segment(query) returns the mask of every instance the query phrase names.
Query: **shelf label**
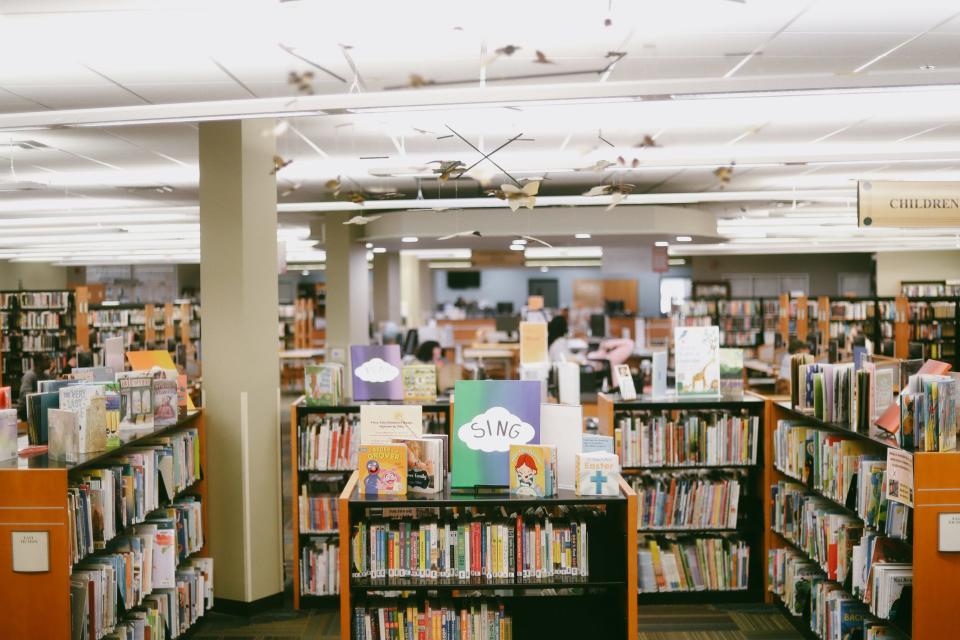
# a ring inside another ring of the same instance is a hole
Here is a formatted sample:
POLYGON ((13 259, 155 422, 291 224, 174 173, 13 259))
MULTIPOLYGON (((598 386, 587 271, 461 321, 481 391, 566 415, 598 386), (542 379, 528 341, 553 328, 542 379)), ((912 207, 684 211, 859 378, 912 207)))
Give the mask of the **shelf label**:
POLYGON ((12 536, 12 560, 14 572, 29 573, 49 572, 49 531, 13 531, 12 536))
POLYGON ((938 551, 943 552, 960 552, 960 513, 940 513, 938 527, 938 551))

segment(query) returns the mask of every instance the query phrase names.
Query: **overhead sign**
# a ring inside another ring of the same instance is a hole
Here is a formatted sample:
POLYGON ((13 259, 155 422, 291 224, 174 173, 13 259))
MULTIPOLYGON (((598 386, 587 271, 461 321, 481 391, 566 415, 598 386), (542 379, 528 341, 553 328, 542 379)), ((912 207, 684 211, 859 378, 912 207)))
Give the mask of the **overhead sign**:
POLYGON ((914 228, 960 227, 960 182, 936 181, 858 181, 858 223, 860 227, 891 227, 914 228))

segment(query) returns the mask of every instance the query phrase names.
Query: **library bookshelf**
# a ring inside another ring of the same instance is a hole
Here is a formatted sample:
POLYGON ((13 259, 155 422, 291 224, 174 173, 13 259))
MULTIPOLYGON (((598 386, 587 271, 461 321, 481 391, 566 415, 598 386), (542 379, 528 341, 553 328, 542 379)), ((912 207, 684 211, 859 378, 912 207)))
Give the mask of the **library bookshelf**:
POLYGON ((750 551, 747 586, 743 588, 730 589, 638 592, 640 602, 647 604, 682 602, 760 602, 763 598, 763 576, 766 551, 764 544, 764 522, 760 516, 765 493, 763 470, 764 451, 762 443, 766 411, 765 398, 750 393, 724 397, 686 397, 668 396, 659 398, 640 396, 634 401, 624 401, 616 394, 600 393, 598 397, 599 434, 613 437, 619 423, 622 419, 655 415, 675 420, 687 414, 720 415, 757 418, 756 461, 730 462, 711 464, 704 463, 621 465, 621 473, 626 483, 672 478, 688 474, 697 474, 701 478, 732 478, 740 482, 738 518, 735 527, 640 527, 640 522, 635 523, 638 535, 638 545, 665 535, 672 538, 717 537, 746 541, 750 551))
MULTIPOLYGON (((190 557, 208 555, 206 542, 209 538, 206 463, 206 435, 202 409, 189 414, 174 425, 121 432, 121 446, 109 450, 81 455, 79 462, 71 463, 49 459, 46 454, 0 462, 0 600, 7 611, 17 613, 6 618, 3 637, 18 638, 71 638, 71 588, 70 527, 67 511, 68 484, 82 471, 109 462, 111 458, 152 440, 184 428, 197 428, 199 439, 201 475, 197 481, 178 495, 193 495, 200 498, 205 545, 190 557), (49 548, 49 570, 45 572, 23 573, 13 571, 12 533, 16 531, 47 532, 49 548)), ((124 536, 132 527, 118 531, 118 537, 124 536)))
MULTIPOLYGON (((348 403, 332 406, 307 406, 302 396, 291 404, 290 436, 291 449, 291 509, 293 528, 293 609, 324 608, 337 606, 337 594, 323 595, 307 594, 301 581, 301 560, 305 547, 313 540, 339 540, 339 529, 302 531, 301 522, 300 497, 305 487, 311 483, 325 483, 336 488, 328 491, 308 492, 310 497, 329 498, 332 504, 337 507, 334 518, 338 520, 339 508, 337 497, 356 467, 355 462, 333 468, 314 468, 301 466, 301 432, 312 419, 338 418, 346 421, 359 419, 360 404, 348 403)), ((448 433, 452 426, 453 405, 448 400, 438 399, 436 403, 422 405, 425 421, 425 429, 429 432, 448 433)), ((403 404, 398 402, 371 401, 363 404, 403 404)), ((359 438, 359 427, 356 432, 359 438)))
POLYGON ((637 625, 636 496, 629 484, 621 479, 618 496, 577 496, 571 491, 561 489, 558 496, 547 498, 530 498, 500 494, 456 493, 448 489, 436 494, 376 497, 360 495, 358 490, 359 472, 354 471, 350 476, 339 498, 340 572, 340 640, 352 640, 354 606, 387 606, 406 601, 393 596, 400 591, 420 597, 436 595, 447 600, 497 601, 505 603, 506 613, 513 618, 513 638, 552 637, 574 637, 635 638, 637 625), (588 506, 603 514, 592 521, 588 537, 589 576, 585 578, 503 579, 486 580, 482 578, 421 580, 405 578, 370 579, 351 577, 351 544, 354 525, 393 509, 405 511, 452 508, 503 509, 506 513, 521 509, 588 506))
MULTIPOLYGON (((883 621, 902 636, 925 640, 953 637, 960 626, 960 611, 949 585, 955 584, 960 567, 960 553, 940 552, 938 540, 941 514, 960 514, 960 452, 913 452, 915 505, 912 511, 912 526, 906 541, 900 542, 912 555, 913 587, 905 589, 889 621, 883 621)), ((847 426, 824 422, 792 409, 788 403, 767 399, 764 439, 764 482, 769 493, 770 486, 781 480, 799 482, 776 467, 774 457, 774 430, 779 420, 787 420, 865 442, 880 457, 885 455, 886 449, 897 446, 881 437, 851 430, 847 426)), ((804 550, 772 529, 772 503, 769 494, 764 504, 765 546, 769 550, 790 547, 805 556, 804 550)), ((769 576, 764 572, 766 601, 778 604, 802 634, 811 638, 816 637, 810 629, 809 611, 800 616, 794 616, 775 593, 769 592, 769 576)), ((836 512, 859 518, 855 510, 811 489, 812 493, 831 502, 836 512)), ((847 584, 835 583, 836 587, 853 597, 847 584)))

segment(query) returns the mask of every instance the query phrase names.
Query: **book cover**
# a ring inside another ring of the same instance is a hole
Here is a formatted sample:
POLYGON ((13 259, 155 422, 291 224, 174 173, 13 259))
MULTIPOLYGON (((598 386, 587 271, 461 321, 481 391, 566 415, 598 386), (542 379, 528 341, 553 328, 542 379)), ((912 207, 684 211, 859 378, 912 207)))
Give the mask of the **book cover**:
POLYGON ((627 401, 631 401, 636 399, 637 395, 632 374, 629 365, 625 364, 619 364, 614 369, 614 375, 620 394, 622 400, 627 401))
POLYGON ((49 439, 48 446, 48 454, 51 459, 69 462, 78 462, 78 443, 79 428, 77 415, 74 411, 59 409, 49 409, 48 414, 49 439))
POLYGON ((443 477, 444 473, 443 458, 443 440, 432 438, 406 438, 395 441, 405 446, 407 450, 407 492, 412 493, 437 493, 443 489, 443 477))
POLYGON ((113 382, 115 375, 113 369, 106 367, 74 367, 71 372, 72 379, 85 382, 113 382))
POLYGON ((605 436, 601 435, 584 433, 582 436, 582 442, 581 453, 585 453, 602 452, 611 454, 615 453, 614 444, 614 438, 610 436, 605 436))
POLYGON ((78 431, 77 444, 79 453, 88 453, 105 450, 107 437, 106 411, 104 397, 105 389, 103 385, 93 384, 77 384, 59 388, 59 401, 58 408, 74 412, 77 416, 77 423, 78 431))
POLYGON ((402 371, 403 401, 407 403, 432 403, 436 401, 437 395, 437 369, 435 364, 411 364, 403 366, 402 371))
POLYGON ((547 461, 544 448, 537 445, 521 445, 511 444, 509 451, 510 482, 509 487, 511 495, 530 497, 544 497, 547 493, 547 461))
POLYGON ((576 484, 575 471, 575 455, 582 451, 583 425, 582 407, 578 405, 542 404, 540 418, 540 444, 557 446, 558 466, 558 487, 566 489, 574 489, 576 484))
POLYGON ((511 444, 538 444, 540 431, 540 381, 461 380, 455 385, 454 427, 451 448, 451 487, 456 488, 472 488, 476 486, 491 486, 508 487, 510 479, 509 450, 511 444))
POLYGON ((153 423, 157 426, 165 426, 175 424, 178 419, 178 384, 176 380, 159 379, 155 379, 152 384, 153 402, 153 423))
POLYGON ((343 396, 343 366, 335 363, 323 363, 321 364, 305 364, 304 369, 304 378, 305 402, 307 406, 333 406, 339 404, 343 396))
POLYGON ((360 406, 360 444, 390 443, 401 438, 415 438, 422 435, 423 429, 422 407, 418 405, 379 405, 365 404, 360 406))
POLYGON ((719 354, 719 365, 720 387, 721 393, 725 395, 739 395, 743 393, 744 387, 744 353, 743 349, 735 348, 720 348, 718 352, 719 354))
POLYGON ((9 409, 13 407, 12 400, 12 396, 11 387, 6 386, 4 387, 0 387, 0 410, 5 409, 9 409))
POLYGON ((593 453, 581 453, 576 456, 576 470, 577 474, 576 493, 580 496, 615 496, 619 494, 619 459, 615 454, 595 452, 593 453))
POLYGON ((361 495, 375 496, 380 495, 405 495, 407 490, 407 447, 402 444, 369 444, 361 446, 359 450, 358 465, 360 473, 359 491, 361 495))
POLYGON ((153 401, 152 394, 153 378, 148 372, 142 371, 118 372, 116 377, 121 399, 121 428, 146 428, 153 426, 153 401))
POLYGON ((400 401, 404 398, 401 375, 401 354, 399 345, 350 345, 350 356, 352 371, 353 397, 354 401, 384 400, 395 400, 400 401))
POLYGON ((679 327, 675 329, 675 368, 677 395, 720 395, 719 348, 719 328, 715 326, 707 327, 679 327))
POLYGON ((520 365, 540 364, 549 363, 547 339, 547 324, 543 322, 525 322, 519 322, 520 365))
POLYGON ((16 458, 17 452, 18 423, 16 410, 8 408, 0 409, 0 460, 4 460, 16 458))

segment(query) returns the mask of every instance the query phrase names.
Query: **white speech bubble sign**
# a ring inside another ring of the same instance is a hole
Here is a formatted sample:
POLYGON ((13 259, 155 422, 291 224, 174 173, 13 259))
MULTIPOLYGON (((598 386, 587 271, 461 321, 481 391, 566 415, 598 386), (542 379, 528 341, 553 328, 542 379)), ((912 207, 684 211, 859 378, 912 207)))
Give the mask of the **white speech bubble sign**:
POLYGON ((513 414, 504 407, 494 406, 460 426, 457 432, 457 437, 471 449, 488 453, 497 452, 508 452, 511 444, 526 444, 533 440, 536 434, 534 427, 513 414))
POLYGON ((380 383, 392 381, 399 375, 400 371, 397 367, 386 361, 378 357, 374 357, 355 369, 354 373, 360 379, 366 382, 373 383, 380 383))

